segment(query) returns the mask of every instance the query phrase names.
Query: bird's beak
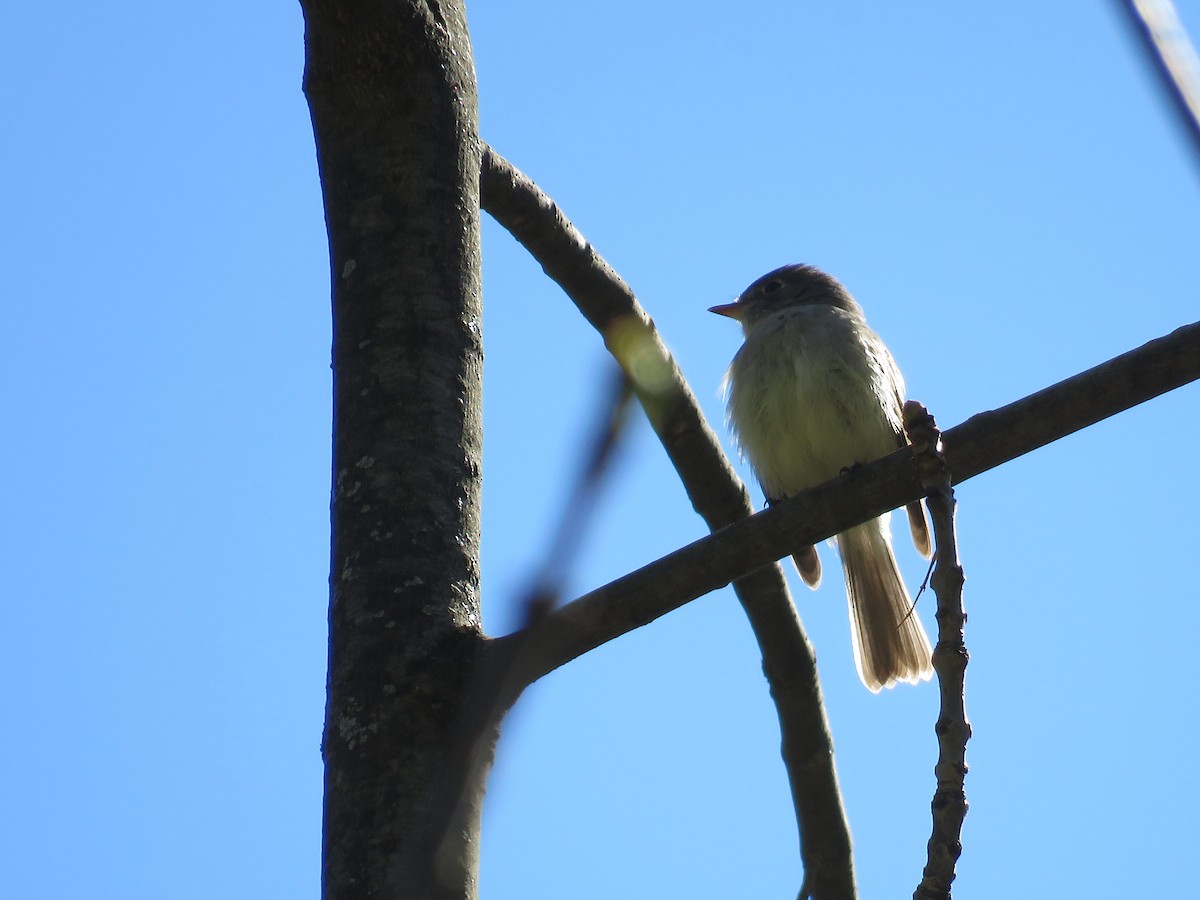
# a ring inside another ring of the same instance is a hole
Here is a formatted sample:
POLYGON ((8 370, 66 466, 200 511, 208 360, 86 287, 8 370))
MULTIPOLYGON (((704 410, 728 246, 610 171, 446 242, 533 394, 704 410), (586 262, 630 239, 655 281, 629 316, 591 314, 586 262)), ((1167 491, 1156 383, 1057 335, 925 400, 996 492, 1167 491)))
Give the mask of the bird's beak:
POLYGON ((738 320, 740 321, 744 310, 736 301, 730 303, 719 305, 709 308, 710 312, 738 320))

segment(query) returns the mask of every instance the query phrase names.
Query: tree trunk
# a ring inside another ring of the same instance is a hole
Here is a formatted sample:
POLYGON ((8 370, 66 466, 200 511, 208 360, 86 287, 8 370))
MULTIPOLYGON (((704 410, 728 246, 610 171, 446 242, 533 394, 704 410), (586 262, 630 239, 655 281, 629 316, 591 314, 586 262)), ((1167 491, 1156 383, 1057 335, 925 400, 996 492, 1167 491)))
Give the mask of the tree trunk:
MULTIPOLYGON (((481 448, 481 364, 478 195, 479 167, 475 76, 462 2, 382 0, 302 0, 306 29, 305 88, 314 128, 331 256, 334 406, 330 644, 323 754, 325 762, 323 896, 329 898, 405 897, 421 893, 429 873, 426 855, 434 765, 449 743, 456 713, 482 642, 478 590, 479 499, 481 448)), ((479 804, 475 801, 457 827, 438 896, 473 897, 476 892, 479 804)))

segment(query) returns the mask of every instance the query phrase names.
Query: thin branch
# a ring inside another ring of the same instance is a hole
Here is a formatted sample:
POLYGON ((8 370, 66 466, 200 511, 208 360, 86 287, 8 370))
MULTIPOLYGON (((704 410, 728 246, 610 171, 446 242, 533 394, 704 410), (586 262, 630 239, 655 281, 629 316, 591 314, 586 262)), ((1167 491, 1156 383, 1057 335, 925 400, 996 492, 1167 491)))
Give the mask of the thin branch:
POLYGON ((562 510, 558 525, 523 604, 523 615, 531 625, 561 601, 565 581, 572 568, 583 541, 584 534, 597 508, 607 476, 614 461, 621 439, 626 432, 633 398, 631 382, 621 369, 612 367, 604 395, 597 407, 598 414, 593 433, 585 440, 580 442, 579 455, 584 461, 562 510))
MULTIPOLYGON (((478 657, 453 733, 432 782, 433 803, 422 839, 429 850, 421 855, 431 861, 422 895, 432 897, 453 887, 452 879, 445 878, 447 868, 451 872, 457 837, 453 832, 471 798, 470 789, 484 777, 492 759, 500 721, 523 688, 514 676, 514 665, 524 652, 521 641, 504 648, 488 642, 478 657)), ((613 368, 608 389, 600 402, 593 432, 579 447, 584 462, 575 479, 552 540, 521 603, 524 625, 521 633, 530 634, 560 601, 564 580, 570 570, 601 495, 602 489, 627 425, 632 398, 630 381, 619 368, 613 368)))
POLYGON ((1135 34, 1147 60, 1158 76, 1160 84, 1179 121, 1187 132, 1200 159, 1200 62, 1171 0, 1118 0, 1118 5, 1124 12, 1131 31, 1135 34))
MULTIPOLYGON (((750 516, 754 511, 745 488, 735 474, 684 379, 631 290, 575 228, 547 195, 490 148, 484 149, 481 176, 481 201, 484 209, 524 245, 597 330, 630 377, 650 421, 679 474, 695 510, 713 530, 750 516)), ((830 733, 820 689, 813 650, 796 614, 780 566, 760 566, 736 580, 733 587, 747 614, 762 654, 764 669, 780 720, 783 756, 796 812, 807 887, 818 900, 855 897, 850 837, 838 787, 830 733)), ((546 671, 547 656, 521 653, 522 686, 546 671)), ((551 631, 571 642, 559 625, 576 615, 563 609, 536 626, 533 644, 549 648, 557 642, 543 643, 542 626, 554 619, 551 631)), ((515 634, 496 642, 502 655, 507 642, 523 642, 515 634)), ((597 635, 590 625, 580 621, 579 630, 597 635)), ((559 659, 563 662, 562 646, 550 656, 559 659)))
POLYGON ((956 863, 961 853, 961 830, 968 807, 964 785, 967 768, 965 753, 971 730, 965 711, 965 670, 969 659, 964 640, 965 616, 962 599, 964 576, 958 557, 955 530, 955 500, 949 472, 939 446, 940 435, 933 418, 921 404, 909 400, 904 409, 905 425, 924 487, 935 539, 936 565, 931 581, 937 597, 938 640, 932 656, 939 683, 940 711, 935 730, 940 751, 935 769, 936 789, 931 805, 933 826, 922 880, 914 894, 914 900, 950 900, 956 863))
MULTIPOLYGON (((904 448, 696 541, 567 604, 539 624, 521 666, 526 684, 584 653, 791 553, 795 546, 813 544, 924 496, 925 490, 914 464, 911 448, 904 448)), ((1194 323, 1069 379, 999 409, 981 413, 942 434, 943 450, 954 485, 1138 404, 1200 378, 1200 323, 1194 323)), ((525 640, 519 633, 498 640, 525 640)))

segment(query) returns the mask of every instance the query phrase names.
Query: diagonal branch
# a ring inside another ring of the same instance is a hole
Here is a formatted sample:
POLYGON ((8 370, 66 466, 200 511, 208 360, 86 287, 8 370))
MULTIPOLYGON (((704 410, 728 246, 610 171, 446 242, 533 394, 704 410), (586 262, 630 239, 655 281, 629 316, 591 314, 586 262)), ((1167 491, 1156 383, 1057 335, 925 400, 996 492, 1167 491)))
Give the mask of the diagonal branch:
POLYGON ((1179 18, 1173 3, 1168 0, 1118 0, 1117 4, 1123 11, 1150 65, 1155 71, 1164 94, 1176 113, 1178 120, 1187 132, 1195 150, 1200 151, 1200 61, 1179 18))
MULTIPOLYGON (((798 545, 815 544, 860 523, 922 497, 925 493, 910 448, 905 448, 722 529, 591 592, 562 607, 537 626, 520 666, 520 677, 526 684, 597 646, 656 619, 694 599, 787 556, 798 545)), ((944 455, 954 485, 1143 402, 1200 378, 1200 321, 997 410, 983 412, 942 434, 944 455)), ((498 640, 502 642, 526 637, 519 633, 498 640)))
MULTIPOLYGON (((630 376, 649 419, 677 471, 695 509, 714 531, 754 513, 746 491, 733 471, 690 390, 631 290, 538 187, 488 147, 484 149, 481 176, 481 205, 526 247, 593 325, 630 376)), ((781 568, 760 564, 739 574, 733 586, 755 633, 782 731, 782 752, 796 812, 807 885, 816 898, 853 898, 855 893, 850 837, 837 783, 830 730, 825 715, 813 651, 791 601, 781 568)), ((547 617, 529 636, 529 653, 522 632, 494 642, 499 657, 512 645, 521 646, 514 678, 520 688, 578 653, 562 655, 575 641, 570 635, 584 636, 579 653, 667 611, 646 618, 636 613, 617 631, 602 638, 607 599, 594 604, 574 604, 547 617), (563 629, 583 608, 589 610, 583 621, 563 629)), ((647 583, 643 590, 650 594, 663 587, 647 583)))

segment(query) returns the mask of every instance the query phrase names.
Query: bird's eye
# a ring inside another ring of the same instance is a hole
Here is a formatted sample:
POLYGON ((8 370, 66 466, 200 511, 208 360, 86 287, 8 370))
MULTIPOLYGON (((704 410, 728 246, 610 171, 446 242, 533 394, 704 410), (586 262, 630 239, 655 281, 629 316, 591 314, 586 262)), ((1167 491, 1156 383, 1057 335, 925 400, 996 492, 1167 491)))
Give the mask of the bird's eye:
POLYGON ((783 282, 778 280, 772 280, 763 285, 762 290, 763 294, 772 294, 783 286, 783 282))

